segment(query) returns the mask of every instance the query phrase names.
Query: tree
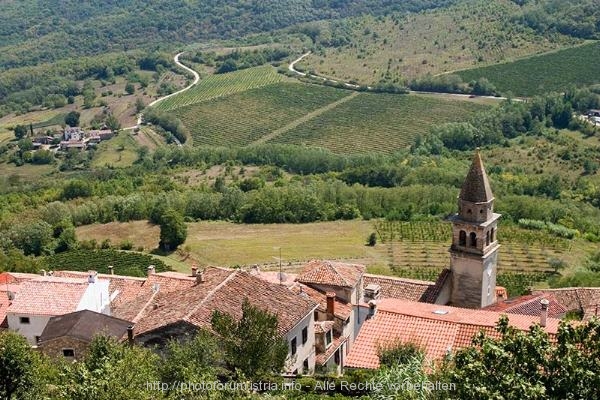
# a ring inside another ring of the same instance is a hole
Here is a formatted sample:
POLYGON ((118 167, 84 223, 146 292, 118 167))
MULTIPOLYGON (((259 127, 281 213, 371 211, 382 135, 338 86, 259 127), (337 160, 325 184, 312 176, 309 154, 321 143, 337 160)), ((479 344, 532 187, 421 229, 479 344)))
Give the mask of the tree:
POLYGON ((180 244, 184 243, 187 237, 187 227, 181 214, 173 209, 167 209, 160 218, 160 240, 159 247, 166 251, 170 251, 176 249, 180 244))
POLYGON ((376 245, 377 240, 377 236, 375 232, 372 232, 369 236, 367 240, 367 245, 372 247, 376 245))
POLYGON ((283 369, 288 355, 288 345, 286 341, 278 332, 278 321, 277 316, 251 305, 247 298, 242 303, 242 316, 240 320, 236 320, 233 316, 214 310, 211 321, 212 328, 220 337, 224 351, 226 364, 230 370, 241 372, 246 379, 259 378, 274 373, 280 373, 283 369))
POLYGON ((135 86, 130 82, 128 82, 125 87, 125 92, 130 95, 134 93, 135 93, 135 86))
POLYGON ((37 355, 22 335, 8 331, 0 332, 0 398, 9 400, 14 398, 18 400, 34 390, 35 374, 39 361, 37 355))
MULTIPOLYGON (((166 347, 163 351, 164 357, 159 367, 160 381, 173 385, 179 382, 205 382, 216 381, 219 375, 224 375, 222 368, 223 356, 218 343, 214 335, 204 330, 200 330, 194 337, 169 341, 166 347)), ((179 398, 185 394, 193 395, 194 391, 186 388, 174 391, 179 398)), ((167 390, 167 396, 172 390, 167 390)))
POLYGON ((27 136, 28 130, 26 126, 24 125, 16 125, 13 129, 15 137, 20 140, 21 139, 27 136))
POLYGON ((65 366, 63 381, 59 387, 60 398, 71 399, 95 399, 99 400, 128 399, 150 400, 157 398, 157 389, 147 385, 159 381, 158 366, 160 361, 158 356, 148 349, 137 346, 132 347, 105 336, 97 336, 92 341, 88 353, 83 361, 65 366))
POLYGON ((504 316, 498 322, 497 329, 500 334, 499 340, 480 333, 473 339, 473 346, 458 351, 450 365, 447 377, 448 381, 456 384, 457 391, 451 393, 454 398, 505 399, 547 399, 600 398, 600 320, 594 319, 584 324, 574 326, 561 321, 555 341, 551 340, 547 332, 538 325, 535 325, 526 333, 508 325, 508 317, 504 316))
POLYGON ((106 118, 105 121, 106 126, 114 132, 118 131, 121 129, 121 125, 117 118, 111 113, 109 113, 106 118))
POLYGON ((135 106, 136 110, 136 113, 140 113, 145 107, 145 104, 142 98, 138 97, 139 98, 136 98, 135 106))
POLYGON ((65 117, 65 123, 71 127, 75 127, 79 125, 80 115, 80 113, 75 111, 70 111, 65 117))
POLYGON ((50 253, 54 250, 53 241, 53 231, 52 226, 45 222, 40 220, 24 223, 14 226, 10 232, 10 238, 15 247, 22 250, 25 255, 33 255, 38 256, 45 253, 50 253))

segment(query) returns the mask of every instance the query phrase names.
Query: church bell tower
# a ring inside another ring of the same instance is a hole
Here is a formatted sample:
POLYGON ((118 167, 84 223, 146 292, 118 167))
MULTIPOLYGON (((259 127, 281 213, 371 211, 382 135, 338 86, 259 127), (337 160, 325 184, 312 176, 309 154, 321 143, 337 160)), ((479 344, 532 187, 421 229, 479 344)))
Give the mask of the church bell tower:
POLYGON ((496 293, 497 257, 499 246, 497 239, 497 224, 501 215, 493 212, 494 199, 478 148, 462 187, 458 200, 458 213, 450 218, 453 226, 452 244, 450 248, 452 280, 451 286, 450 303, 456 307, 477 308, 482 308, 496 302, 496 293))

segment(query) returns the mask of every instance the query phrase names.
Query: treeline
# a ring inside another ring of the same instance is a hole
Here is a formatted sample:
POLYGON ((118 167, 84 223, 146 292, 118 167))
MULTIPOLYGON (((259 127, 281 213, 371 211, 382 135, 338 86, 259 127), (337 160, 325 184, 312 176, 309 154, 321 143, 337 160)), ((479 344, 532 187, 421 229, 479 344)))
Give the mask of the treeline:
POLYGON ((202 329, 194 335, 174 338, 163 345, 159 352, 136 345, 131 346, 100 335, 92 341, 86 354, 78 355, 78 362, 66 362, 48 357, 32 348, 22 336, 11 331, 0 332, 0 366, 4 379, 0 381, 0 394, 3 398, 104 399, 259 399, 264 398, 315 399, 392 398, 402 400, 423 399, 471 398, 474 392, 480 393, 480 398, 527 399, 599 398, 600 390, 597 362, 600 356, 599 319, 576 325, 560 322, 557 334, 552 336, 536 323, 527 332, 514 328, 506 314, 499 319, 494 334, 476 334, 468 347, 450 350, 451 356, 438 364, 426 361, 426 349, 413 342, 390 342, 378 350, 379 368, 375 370, 347 369, 341 377, 326 372, 315 371, 315 375, 295 377, 291 386, 286 387, 284 378, 280 374, 286 361, 288 344, 277 332, 277 317, 252 306, 246 300, 240 321, 227 314, 213 313, 211 319, 213 333, 202 329), (485 365, 493 365, 496 373, 491 375, 485 365))
POLYGON ((251 50, 243 50, 237 49, 231 52, 224 54, 217 54, 212 51, 205 52, 199 51, 190 55, 185 57, 194 62, 216 67, 216 73, 225 73, 280 61, 286 58, 290 55, 290 50, 282 47, 267 47, 251 50))
POLYGON ((408 87, 412 90, 430 92, 451 93, 493 96, 499 95, 494 85, 485 78, 480 78, 470 82, 464 82, 460 76, 453 74, 445 74, 437 76, 427 75, 421 78, 416 78, 408 83, 408 87))
POLYGON ((439 154, 445 149, 466 150, 481 146, 503 144, 509 139, 522 135, 543 135, 548 127, 559 129, 569 128, 582 131, 585 136, 592 136, 596 131, 593 126, 575 116, 574 110, 582 113, 592 108, 600 106, 600 96, 586 88, 582 89, 571 88, 563 94, 550 94, 543 96, 537 96, 526 102, 509 100, 504 102, 498 107, 478 113, 468 122, 462 123, 450 123, 442 125, 433 129, 430 135, 423 139, 419 138, 413 147, 413 151, 434 154, 439 154))

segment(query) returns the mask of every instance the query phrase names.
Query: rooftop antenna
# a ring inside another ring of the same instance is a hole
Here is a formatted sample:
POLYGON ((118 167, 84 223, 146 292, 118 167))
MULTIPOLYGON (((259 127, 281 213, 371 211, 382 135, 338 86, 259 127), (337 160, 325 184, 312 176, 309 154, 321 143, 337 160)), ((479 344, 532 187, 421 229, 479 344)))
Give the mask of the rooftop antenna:
MULTIPOLYGON (((279 251, 279 259, 278 257, 279 265, 279 282, 281 286, 283 283, 282 263, 282 248, 280 247, 274 247, 274 249, 278 249, 279 251)), ((272 257, 276 259, 278 258, 276 257, 272 257)))

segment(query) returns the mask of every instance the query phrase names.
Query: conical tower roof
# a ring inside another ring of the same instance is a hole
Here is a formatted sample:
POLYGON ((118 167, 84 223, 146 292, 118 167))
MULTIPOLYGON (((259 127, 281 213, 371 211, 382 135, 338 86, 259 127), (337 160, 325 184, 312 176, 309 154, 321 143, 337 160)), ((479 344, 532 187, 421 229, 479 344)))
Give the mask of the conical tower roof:
POLYGON ((474 203, 483 203, 491 201, 494 197, 491 190, 486 172, 483 165, 480 154, 479 149, 477 149, 474 156, 472 163, 466 178, 462 186, 459 198, 462 200, 474 203))

